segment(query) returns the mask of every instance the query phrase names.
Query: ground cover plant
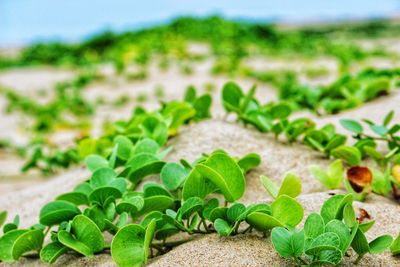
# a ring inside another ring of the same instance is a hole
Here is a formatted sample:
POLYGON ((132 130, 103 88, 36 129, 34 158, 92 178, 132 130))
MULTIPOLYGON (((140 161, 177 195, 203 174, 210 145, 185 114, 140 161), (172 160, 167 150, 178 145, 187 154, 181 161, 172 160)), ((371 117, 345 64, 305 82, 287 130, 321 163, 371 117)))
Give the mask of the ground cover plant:
POLYGON ((283 136, 289 144, 298 141, 311 148, 322 153, 325 157, 337 159, 326 171, 317 166, 311 166, 310 170, 315 177, 328 188, 333 189, 340 188, 343 182, 347 190, 353 194, 359 200, 365 199, 366 194, 371 191, 386 196, 390 193, 397 201, 399 197, 399 166, 400 158, 399 135, 400 127, 397 123, 390 124, 395 112, 390 111, 380 124, 367 119, 363 120, 370 128, 373 134, 367 134, 359 121, 341 119, 342 126, 353 133, 354 144, 349 145, 346 135, 337 133, 334 124, 327 124, 317 129, 315 122, 309 118, 302 117, 291 120, 289 115, 293 112, 289 104, 277 102, 272 102, 262 105, 254 98, 255 87, 251 88, 246 95, 237 84, 230 82, 224 85, 222 93, 223 106, 227 112, 233 112, 237 114, 237 119, 245 124, 250 124, 262 132, 272 132, 276 138, 283 136), (372 158, 380 168, 364 167, 359 166, 364 158, 372 158), (378 150, 378 142, 386 145, 389 151, 385 153, 378 150), (343 162, 348 166, 346 177, 343 162))
MULTIPOLYGON (((352 195, 335 195, 328 199, 321 208, 321 215, 313 212, 307 219, 303 230, 298 231, 294 228, 303 220, 304 208, 295 199, 301 192, 301 181, 292 174, 288 174, 283 181, 281 186, 277 187, 269 178, 262 176, 260 180, 274 199, 272 203, 260 203, 247 206, 238 202, 245 191, 245 174, 260 164, 260 157, 256 154, 250 154, 240 159, 234 158, 221 150, 217 150, 209 155, 204 155, 191 164, 181 159, 181 163, 149 162, 132 160, 140 156, 149 157, 160 153, 157 143, 151 139, 143 139, 133 147, 116 142, 113 151, 107 158, 93 154, 87 157, 86 165, 93 173, 88 180, 76 186, 73 191, 60 195, 41 209, 38 223, 27 229, 18 229, 19 218, 3 226, 4 235, 0 237, 0 260, 7 262, 17 261, 21 256, 37 253, 43 262, 53 263, 65 253, 76 253, 91 258, 97 253, 109 250, 115 262, 120 266, 139 266, 145 264, 149 256, 164 254, 173 247, 189 240, 188 238, 168 243, 168 237, 183 231, 189 235, 216 233, 222 236, 242 234, 255 229, 267 235, 271 234, 272 243, 279 254, 287 259, 293 257, 300 264, 339 264, 350 246, 358 253, 357 263, 367 253, 381 253, 391 246, 393 239, 390 235, 380 236, 368 244, 364 234, 370 227, 371 223, 357 224, 352 205, 352 195), (135 186, 150 174, 159 173, 161 183, 147 182, 141 191, 135 186), (105 240, 105 232, 113 236, 111 243, 105 240), (50 234, 50 242, 44 243, 45 237, 50 234), (225 204, 219 204, 221 197, 225 204), (129 158, 124 157, 129 152, 129 158), (248 227, 242 228, 243 223, 248 227)), ((1 215, 2 224, 7 218, 4 211, 1 215)), ((397 244, 392 245, 395 251, 397 244)))
POLYGON ((319 125, 314 118, 359 107, 366 102, 397 94, 400 71, 395 67, 380 69, 361 64, 373 59, 397 59, 399 55, 379 47, 368 49, 361 46, 357 38, 370 37, 389 37, 400 33, 399 25, 388 22, 377 22, 315 28, 281 28, 277 26, 231 21, 216 17, 202 18, 179 18, 166 25, 125 33, 106 32, 79 43, 42 43, 23 48, 20 54, 12 58, 0 57, 0 69, 48 65, 78 70, 76 78, 55 85, 50 93, 53 97, 45 103, 33 97, 18 93, 12 88, 2 88, 1 93, 7 101, 7 110, 30 118, 30 123, 25 124, 25 130, 33 133, 29 144, 18 146, 7 140, 0 140, 0 148, 17 153, 27 159, 22 171, 37 169, 46 175, 83 163, 90 174, 72 190, 56 196, 41 208, 35 224, 25 227, 19 216, 11 217, 4 211, 0 212, 0 262, 22 264, 27 259, 38 259, 47 264, 60 263, 66 255, 91 259, 100 254, 108 254, 118 266, 142 266, 153 258, 167 254, 179 245, 196 240, 206 235, 218 236, 218 242, 228 242, 234 236, 241 238, 256 237, 263 242, 269 242, 288 265, 317 266, 367 263, 366 255, 390 252, 395 256, 400 254, 400 236, 378 235, 368 242, 375 219, 353 202, 369 200, 373 193, 400 201, 400 126, 394 119, 394 111, 389 112, 381 121, 342 119, 339 127, 332 124, 319 125), (218 79, 229 78, 272 85, 278 94, 276 100, 256 98, 256 84, 246 91, 234 82, 226 82, 222 89, 220 101, 229 121, 233 113, 239 123, 275 137, 277 142, 302 145, 317 152, 316 157, 324 158, 330 164, 326 166, 308 165, 310 174, 327 188, 342 190, 325 192, 330 195, 319 210, 310 211, 304 199, 297 199, 302 191, 302 176, 288 171, 278 185, 276 177, 261 175, 256 181, 247 175, 261 164, 261 156, 255 153, 232 155, 220 149, 206 151, 193 161, 184 158, 173 162, 168 160, 175 138, 184 126, 212 118, 211 109, 218 79), (163 75, 172 67, 182 76, 196 75, 196 65, 210 59, 207 70, 213 76, 204 85, 204 94, 193 86, 187 87, 182 99, 163 101, 168 92, 163 84, 152 84, 154 92, 138 92, 133 96, 125 93, 111 102, 105 96, 90 101, 84 98, 84 90, 95 82, 103 82, 111 77, 101 74, 103 68, 112 65, 112 83, 129 82, 140 84, 153 76, 152 69, 155 65, 163 75), (325 57, 338 63, 338 75, 330 83, 313 85, 301 80, 305 74, 309 79, 331 74, 328 67, 305 67, 300 70, 284 69, 263 70, 252 64, 252 60, 259 57, 309 60, 325 57), (137 104, 128 119, 104 122, 101 134, 93 135, 89 133, 96 111, 107 105, 116 109, 133 102, 137 104), (80 130, 73 145, 63 149, 53 144, 50 136, 61 128, 80 130), (248 203, 244 196, 249 183, 265 190, 267 200, 248 203), (150 109, 142 107, 154 96, 159 102, 159 109, 150 109), (207 46, 205 52, 194 52, 190 49, 193 44, 207 46), (299 111, 311 115, 299 115, 299 111))

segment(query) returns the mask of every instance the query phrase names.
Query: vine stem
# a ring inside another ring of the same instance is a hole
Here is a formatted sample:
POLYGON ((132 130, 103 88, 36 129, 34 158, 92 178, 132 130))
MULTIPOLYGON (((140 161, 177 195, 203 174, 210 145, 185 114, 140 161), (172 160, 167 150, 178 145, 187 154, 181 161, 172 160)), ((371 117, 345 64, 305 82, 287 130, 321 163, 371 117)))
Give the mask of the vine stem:
POLYGON ((49 225, 44 233, 45 238, 49 232, 50 232, 51 228, 49 225))
POLYGON ((203 217, 201 220, 201 221, 207 233, 209 233, 210 232, 206 222, 203 217))
POLYGON ((355 262, 353 263, 357 265, 363 257, 365 255, 358 255, 358 256, 355 262))
POLYGON ((157 249, 159 248, 163 250, 162 247, 169 247, 169 248, 177 246, 190 241, 194 240, 194 237, 190 237, 188 238, 175 241, 173 241, 162 243, 153 243, 152 246, 156 246, 153 248, 157 249))

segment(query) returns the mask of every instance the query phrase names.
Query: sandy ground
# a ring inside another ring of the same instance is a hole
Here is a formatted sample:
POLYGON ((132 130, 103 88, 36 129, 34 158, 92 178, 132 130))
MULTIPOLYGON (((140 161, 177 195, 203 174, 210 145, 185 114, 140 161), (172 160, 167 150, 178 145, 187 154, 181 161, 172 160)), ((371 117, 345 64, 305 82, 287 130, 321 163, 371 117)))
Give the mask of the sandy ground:
MULTIPOLYGON (((319 209, 325 199, 329 197, 329 192, 311 177, 307 169, 309 164, 329 165, 328 161, 315 152, 299 144, 290 145, 276 140, 269 134, 262 134, 250 127, 246 128, 230 119, 224 119, 220 101, 220 87, 230 78, 209 76, 208 68, 211 62, 203 62, 192 76, 181 76, 173 70, 165 72, 152 72, 148 80, 133 82, 115 80, 100 84, 93 84, 85 92, 86 97, 93 99, 102 96, 109 100, 125 94, 132 98, 132 104, 118 110, 110 106, 102 108, 92 122, 99 127, 103 121, 128 118, 132 109, 138 102, 134 100, 141 92, 149 96, 144 106, 151 108, 157 107, 158 100, 153 93, 156 86, 162 85, 165 91, 164 100, 181 98, 184 90, 189 84, 196 85, 202 93, 206 84, 211 82, 219 89, 214 92, 213 119, 183 127, 179 135, 168 142, 174 147, 167 160, 177 161, 182 158, 192 161, 205 152, 211 152, 219 147, 236 156, 242 156, 250 152, 260 153, 262 160, 262 165, 247 176, 246 193, 241 201, 248 203, 270 201, 258 178, 260 174, 266 175, 277 182, 281 181, 285 173, 290 171, 298 175, 303 183, 303 194, 298 198, 305 207, 306 214, 319 209)), ((285 266, 291 263, 282 260, 274 250, 269 240, 256 235, 249 235, 224 238, 212 234, 195 238, 195 240, 179 246, 163 256, 151 259, 149 264, 153 266, 285 266)), ((11 218, 17 214, 21 215, 21 226, 25 227, 37 222, 40 208, 61 193, 69 191, 78 183, 88 178, 89 173, 81 167, 77 167, 45 180, 38 178, 29 180, 29 175, 18 177, 18 167, 21 162, 9 155, 0 156, 0 210, 8 210, 11 218)), ((387 199, 372 195, 363 203, 355 203, 368 211, 371 216, 376 219, 376 225, 367 233, 370 240, 380 234, 388 233, 395 236, 400 232, 400 206, 387 199)), ((72 72, 47 69, 25 69, 0 73, 0 84, 18 88, 18 90, 49 88, 56 82, 71 77, 72 72)), ((393 94, 365 104, 357 109, 344 112, 337 115, 315 118, 319 124, 330 122, 338 125, 340 118, 368 118, 379 121, 389 110, 395 110, 397 115, 396 120, 400 120, 400 91, 393 94)), ((92 259, 86 259, 71 255, 64 256, 57 261, 56 266, 115 266, 109 254, 101 254, 92 259)), ((22 141, 26 133, 21 132, 17 116, 1 116, 0 136, 22 141)), ((400 266, 400 259, 386 254, 366 256, 360 266, 400 266)), ((267 85, 260 84, 257 96, 265 102, 276 98, 274 89, 267 85)), ((34 259, 24 259, 12 265, 39 266, 44 265, 34 259)), ((238 81, 246 91, 255 81, 243 79, 238 81)), ((325 64, 332 72, 336 68, 334 64, 323 59, 319 64, 325 64)), ((71 142, 71 136, 61 135, 59 142, 71 142)), ((279 66, 283 63, 271 61, 258 65, 279 66)), ((350 265, 355 256, 345 258, 344 266, 350 265)), ((0 108, 6 104, 0 99, 0 108)))

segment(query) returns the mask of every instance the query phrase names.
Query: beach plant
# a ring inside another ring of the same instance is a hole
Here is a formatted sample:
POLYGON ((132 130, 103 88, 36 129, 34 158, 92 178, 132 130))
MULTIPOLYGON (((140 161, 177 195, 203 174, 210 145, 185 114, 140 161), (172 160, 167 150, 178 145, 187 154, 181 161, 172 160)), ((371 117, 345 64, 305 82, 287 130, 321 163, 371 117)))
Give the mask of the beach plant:
POLYGON ((246 220, 250 226, 262 232, 267 233, 277 226, 288 227, 294 227, 302 221, 304 214, 304 210, 300 203, 294 199, 301 193, 301 184, 299 179, 295 175, 288 173, 284 178, 280 187, 277 187, 272 181, 272 180, 265 176, 260 176, 261 182, 266 190, 274 199, 267 211, 267 209, 257 210, 249 213, 246 220))
POLYGON ((340 188, 344 179, 345 179, 344 174, 344 168, 341 160, 339 159, 334 161, 330 164, 326 170, 325 171, 322 167, 315 165, 310 165, 309 168, 310 173, 320 182, 326 187, 330 189, 336 189, 340 188))
MULTIPOLYGON (((359 248, 353 238, 363 241, 363 235, 372 225, 371 221, 359 224, 355 220, 355 213, 351 205, 352 195, 335 195, 325 202, 317 219, 324 225, 323 232, 314 234, 321 227, 312 225, 309 221, 317 221, 310 216, 304 225, 305 230, 298 231, 294 228, 303 220, 304 208, 295 198, 301 193, 301 183, 295 175, 288 173, 279 187, 266 176, 261 176, 261 182, 274 200, 270 203, 257 203, 246 205, 238 202, 244 193, 245 185, 244 175, 260 164, 260 157, 253 152, 240 158, 232 157, 221 149, 208 154, 204 154, 192 164, 183 159, 179 163, 165 162, 159 172, 160 183, 150 182, 143 182, 145 171, 135 172, 125 171, 125 163, 144 152, 153 156, 163 154, 157 142, 144 139, 134 144, 123 138, 117 138, 110 156, 91 155, 86 158, 86 166, 92 173, 89 179, 77 185, 72 191, 60 195, 54 200, 43 206, 39 215, 39 223, 27 228, 19 228, 19 216, 3 227, 4 235, 0 237, 0 260, 7 262, 17 261, 20 257, 38 253, 42 262, 53 263, 65 253, 81 255, 90 258, 97 254, 110 249, 112 258, 118 266, 139 266, 145 264, 150 255, 162 255, 178 245, 191 240, 193 235, 216 233, 223 237, 247 233, 255 229, 266 235, 271 234, 272 241, 279 254, 285 257, 293 256, 300 262, 321 262, 339 264, 350 243, 359 254, 359 261, 365 253, 377 253, 386 249, 392 242, 391 237, 383 236, 359 248), (185 233, 190 237, 171 241, 167 239, 178 233, 185 233), (287 240, 293 240, 295 252, 285 250, 287 240), (106 237, 112 235, 110 244, 106 237), (50 233, 49 241, 45 238, 50 233), (221 197, 224 203, 220 205, 221 197)), ((6 213, 2 211, 1 218, 5 222, 6 213)))
POLYGON ((271 240, 274 247, 279 254, 284 258, 289 259, 293 259, 298 266, 307 265, 315 266, 328 264, 331 265, 339 265, 351 246, 358 256, 355 263, 359 262, 365 254, 369 253, 373 254, 382 252, 386 250, 391 246, 393 239, 390 235, 383 235, 378 237, 369 243, 364 235, 367 230, 364 224, 359 224, 356 220, 352 203, 353 199, 351 194, 347 195, 335 195, 329 198, 323 205, 319 213, 313 212, 306 218, 303 229, 298 229, 278 226, 273 229, 271 233, 271 240))
POLYGON ((395 240, 393 242, 390 247, 391 252, 393 255, 397 255, 400 254, 400 233, 399 233, 395 240))

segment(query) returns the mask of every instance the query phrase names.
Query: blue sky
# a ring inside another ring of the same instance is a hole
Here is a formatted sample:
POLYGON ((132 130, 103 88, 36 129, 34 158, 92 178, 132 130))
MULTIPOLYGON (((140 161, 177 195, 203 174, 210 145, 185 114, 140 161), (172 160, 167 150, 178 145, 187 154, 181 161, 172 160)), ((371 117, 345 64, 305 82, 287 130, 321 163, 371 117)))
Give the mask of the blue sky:
POLYGON ((289 22, 342 19, 347 18, 383 17, 400 15, 400 0, 281 0, 277 1, 269 0, 205 0, 199 1, 191 0, 150 0, 146 1, 130 0, 0 0, 0 46, 9 45, 16 45, 41 40, 51 40, 55 39, 71 41, 79 40, 92 33, 107 29, 122 30, 150 25, 156 23, 163 22, 180 15, 191 15, 202 16, 212 14, 218 14, 230 18, 247 18, 259 20, 276 20, 289 22))

